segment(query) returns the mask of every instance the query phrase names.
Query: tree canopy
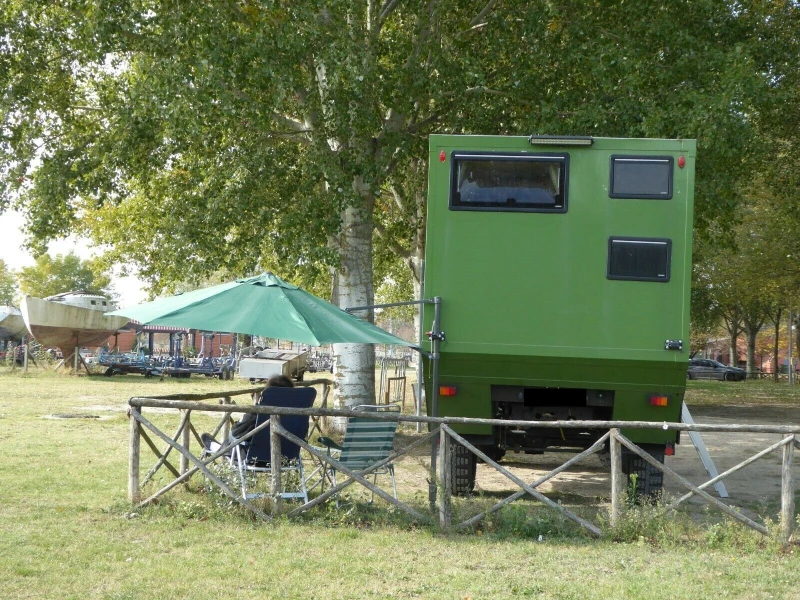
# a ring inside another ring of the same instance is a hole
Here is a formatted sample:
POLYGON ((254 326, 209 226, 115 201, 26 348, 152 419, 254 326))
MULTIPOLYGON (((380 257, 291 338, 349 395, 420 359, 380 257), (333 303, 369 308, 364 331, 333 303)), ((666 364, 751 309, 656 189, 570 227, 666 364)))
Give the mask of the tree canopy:
POLYGON ((174 282, 198 280, 217 271, 237 276, 269 269, 302 285, 326 286, 335 271, 340 304, 350 306, 372 304, 376 277, 395 269, 385 259, 405 262, 417 280, 424 245, 426 135, 431 132, 522 134, 541 133, 610 136, 697 138, 696 222, 702 234, 719 222, 723 231, 733 226, 744 183, 784 152, 795 153, 798 128, 787 127, 786 99, 797 99, 796 29, 798 8, 792 1, 742 4, 723 0, 678 0, 670 2, 508 0, 400 2, 214 0, 189 4, 167 0, 129 0, 111 3, 95 0, 8 0, 2 14, 0 173, 5 190, 0 203, 13 198, 26 215, 31 247, 41 253, 48 239, 76 231, 110 248, 105 260, 133 268, 158 291, 174 282), (373 273, 373 255, 379 255, 379 272, 373 273))
POLYGON ((13 305, 17 292, 17 284, 16 277, 3 259, 0 259, 0 305, 13 305))
MULTIPOLYGON (((720 0, 669 3, 491 2, 480 8, 469 2, 354 4, 347 2, 209 2, 189 7, 173 2, 48 2, 12 0, 5 12, 2 160, 5 186, 19 191, 34 249, 42 251, 45 240, 77 230, 113 247, 108 259, 136 267, 155 286, 224 268, 236 274, 272 266, 284 274, 318 276, 340 265, 343 210, 350 205, 370 213, 377 195, 425 185, 424 169, 411 163, 425 159, 425 134, 431 131, 498 133, 563 133, 626 136, 696 137, 699 141, 697 220, 700 226, 729 213, 739 196, 736 184, 755 166, 751 159, 763 151, 755 127, 780 109, 771 97, 791 71, 786 53, 787 19, 796 17, 792 2, 739 8, 720 0)), ((412 239, 410 230, 396 231, 385 240, 412 239)))
POLYGON ((23 293, 40 298, 71 291, 92 291, 112 295, 110 276, 98 259, 81 260, 73 251, 65 255, 56 255, 54 259, 48 254, 39 255, 34 266, 22 268, 19 273, 19 283, 23 293))

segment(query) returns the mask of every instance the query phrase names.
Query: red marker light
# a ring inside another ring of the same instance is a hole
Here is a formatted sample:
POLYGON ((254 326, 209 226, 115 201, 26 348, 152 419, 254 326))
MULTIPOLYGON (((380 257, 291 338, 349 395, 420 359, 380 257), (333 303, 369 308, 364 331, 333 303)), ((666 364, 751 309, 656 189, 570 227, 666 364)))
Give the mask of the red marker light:
POLYGON ((448 386, 444 385, 439 387, 439 396, 454 396, 457 394, 457 390, 456 386, 448 386))
POLYGON ((675 448, 673 444, 672 443, 668 443, 665 447, 665 455, 668 456, 674 456, 675 454, 675 448))
POLYGON ((445 162, 446 160, 446 155, 445 151, 441 151, 439 157, 440 162, 445 162))
POLYGON ((668 400, 669 400, 668 396, 660 395, 653 395, 649 397, 649 402, 651 406, 664 407, 668 406, 668 400))
POLYGON ((680 156, 678 159, 678 164, 679 168, 684 168, 686 162, 684 156, 680 156))

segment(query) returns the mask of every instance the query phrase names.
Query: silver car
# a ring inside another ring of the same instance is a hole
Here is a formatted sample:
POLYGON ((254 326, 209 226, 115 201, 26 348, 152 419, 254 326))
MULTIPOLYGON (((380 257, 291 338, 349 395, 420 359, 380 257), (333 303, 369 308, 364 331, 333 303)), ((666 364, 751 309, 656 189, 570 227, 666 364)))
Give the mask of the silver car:
POLYGON ((740 368, 727 366, 715 360, 700 358, 690 359, 687 374, 687 379, 712 379, 728 381, 743 381, 746 377, 746 371, 740 368))

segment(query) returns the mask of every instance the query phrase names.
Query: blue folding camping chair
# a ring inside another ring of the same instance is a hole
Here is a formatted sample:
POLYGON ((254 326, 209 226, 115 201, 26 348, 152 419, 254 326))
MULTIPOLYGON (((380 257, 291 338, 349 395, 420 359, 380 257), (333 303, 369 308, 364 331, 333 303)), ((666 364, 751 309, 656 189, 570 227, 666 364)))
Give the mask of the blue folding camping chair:
MULTIPOLYGON (((230 460, 231 464, 239 473, 243 498, 248 499, 264 496, 264 493, 248 493, 248 476, 263 474, 271 474, 274 461, 271 455, 270 426, 267 426, 247 440, 242 441, 233 447, 230 460)), ((281 456, 279 460, 281 472, 298 472, 299 485, 297 491, 287 491, 287 478, 281 477, 284 487, 280 494, 282 498, 301 498, 304 502, 308 502, 308 494, 302 459, 300 455, 301 447, 281 436, 281 456)), ((295 408, 312 408, 316 395, 316 389, 309 387, 290 388, 286 387, 268 387, 263 392, 258 405, 295 408)), ((309 415, 281 415, 280 420, 281 426, 299 438, 305 440, 309 430, 309 415)), ((256 428, 268 419, 270 415, 258 414, 255 425, 256 428)))

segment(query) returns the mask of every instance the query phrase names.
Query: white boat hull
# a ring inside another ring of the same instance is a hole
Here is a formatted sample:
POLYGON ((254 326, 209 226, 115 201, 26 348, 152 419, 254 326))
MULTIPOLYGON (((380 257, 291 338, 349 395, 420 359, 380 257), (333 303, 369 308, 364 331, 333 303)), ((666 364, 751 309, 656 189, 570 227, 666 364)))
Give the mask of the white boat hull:
POLYGON ((107 316, 101 311, 26 296, 23 300, 20 308, 25 325, 32 336, 43 346, 60 348, 65 354, 77 347, 95 347, 105 343, 108 338, 124 327, 129 321, 127 317, 107 316))
POLYGON ((0 340, 7 340, 19 338, 27 334, 27 330, 20 311, 14 307, 6 306, 0 306, 0 340))

